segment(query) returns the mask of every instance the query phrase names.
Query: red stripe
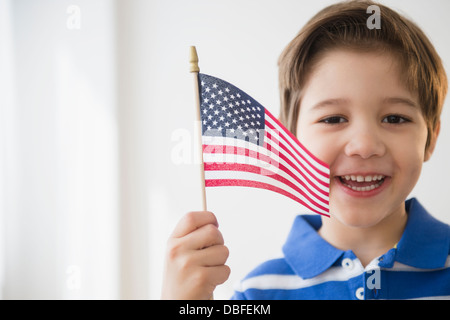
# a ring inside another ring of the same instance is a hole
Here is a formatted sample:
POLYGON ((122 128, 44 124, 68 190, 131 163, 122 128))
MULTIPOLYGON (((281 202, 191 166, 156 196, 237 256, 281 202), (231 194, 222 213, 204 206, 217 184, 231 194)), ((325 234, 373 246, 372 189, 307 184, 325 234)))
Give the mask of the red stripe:
MULTIPOLYGON (((306 198, 315 206, 323 210, 327 211, 328 209, 324 207, 309 196, 300 188, 285 178, 281 176, 270 170, 264 169, 260 167, 252 165, 244 164, 230 164, 204 163, 204 171, 237 171, 248 172, 266 176, 273 179, 278 181, 288 186, 296 191, 306 198)), ((322 198, 316 198, 326 205, 330 203, 322 198)))
MULTIPOLYGON (((270 110, 265 109, 265 114, 269 116, 276 124, 278 124, 285 134, 292 138, 291 139, 295 141, 298 146, 317 162, 324 166, 324 167, 329 168, 330 166, 325 162, 321 160, 314 155, 307 149, 302 145, 300 141, 298 141, 297 137, 292 134, 293 133, 288 130, 287 130, 283 124, 268 111, 270 110)), ((325 172, 319 171, 323 174, 328 178, 331 177, 325 172)), ((267 125, 267 120, 266 123, 267 125)))
MULTIPOLYGON (((312 165, 317 173, 325 177, 325 178, 329 178, 329 174, 325 173, 319 169, 314 165, 299 152, 289 141, 285 140, 285 143, 289 145, 299 157, 303 159, 306 162, 312 165)), ((266 134, 270 135, 270 139, 277 142, 284 150, 293 156, 291 151, 286 148, 284 144, 279 141, 278 140, 278 139, 274 137, 266 130, 266 134)), ((282 133, 271 124, 269 122, 265 122, 266 126, 273 130, 279 131, 281 135, 282 133)), ((306 171, 306 169, 303 164, 299 161, 299 163, 306 171)), ((295 155, 294 158, 296 158, 295 155)))
MULTIPOLYGON (((235 154, 242 155, 263 161, 272 165, 278 168, 286 173, 298 182, 301 186, 307 190, 309 190, 316 199, 324 203, 328 204, 328 202, 317 195, 311 190, 310 191, 311 187, 307 186, 303 180, 296 175, 284 165, 276 161, 270 157, 261 153, 242 147, 238 147, 218 145, 203 145, 203 152, 206 153, 235 154), (215 152, 208 152, 213 151, 215 152)), ((287 162, 291 164, 294 168, 300 175, 320 193, 328 197, 330 194, 322 190, 315 185, 299 170, 283 155, 279 155, 287 162)), ((262 168, 260 169, 268 171, 267 169, 262 168)), ((233 163, 228 162, 229 165, 233 163)))
MULTIPOLYGON (((302 200, 288 192, 284 190, 269 184, 264 183, 250 180, 226 179, 222 179, 218 180, 205 180, 205 187, 230 186, 234 186, 251 187, 269 190, 273 191, 288 197, 315 212, 322 215, 329 217, 329 215, 325 214, 303 202, 302 200)), ((325 210, 326 212, 329 210, 325 210)))
MULTIPOLYGON (((263 153, 246 148, 228 145, 203 145, 203 153, 216 154, 229 154, 240 155, 254 158, 260 160, 270 164, 274 164, 274 166, 279 166, 279 163, 275 160, 268 156, 263 153)), ((267 148, 264 149, 268 150, 267 148)))
MULTIPOLYGON (((316 182, 328 188, 329 184, 317 178, 305 165, 301 163, 295 155, 293 155, 291 151, 286 148, 283 144, 279 142, 277 138, 273 137, 270 133, 266 131, 267 138, 273 141, 282 148, 285 152, 290 154, 296 161, 299 166, 310 175, 313 177, 316 182)), ((322 190, 316 186, 314 182, 311 182, 307 176, 303 173, 303 171, 297 169, 301 174, 304 178, 306 180, 311 184, 319 191, 323 192, 323 190, 322 190)), ((295 167, 296 165, 290 161, 281 151, 279 154, 280 158, 281 158, 290 164, 290 165, 295 167)), ((305 161, 309 163, 308 160, 304 158, 303 158, 305 161)), ((315 168, 314 164, 310 164, 315 168)), ((267 125, 270 127, 270 124, 267 125)), ((299 154, 298 152, 295 153, 299 154)), ((329 175, 328 177, 325 178, 329 178, 329 175)))

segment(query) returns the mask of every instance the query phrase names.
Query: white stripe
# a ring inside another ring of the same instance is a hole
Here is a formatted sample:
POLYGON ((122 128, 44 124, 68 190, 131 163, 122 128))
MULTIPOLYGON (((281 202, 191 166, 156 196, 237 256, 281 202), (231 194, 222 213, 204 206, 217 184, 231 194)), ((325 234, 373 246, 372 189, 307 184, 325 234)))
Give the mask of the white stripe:
POLYGON ((272 289, 287 290, 292 290, 310 287, 323 283, 331 281, 347 281, 352 278, 361 275, 364 271, 361 267, 357 267, 355 262, 355 268, 348 270, 341 267, 333 267, 313 278, 308 279, 304 279, 296 275, 264 275, 258 276, 244 280, 240 283, 239 287, 235 287, 237 291, 243 292, 249 289, 253 289, 268 290, 272 289))
POLYGON ((311 157, 310 155, 297 145, 297 142, 292 139, 288 134, 286 134, 282 128, 268 116, 264 118, 266 119, 266 121, 270 122, 283 136, 287 140, 294 146, 296 150, 298 150, 301 154, 305 156, 306 159, 312 163, 316 163, 315 164, 320 170, 324 172, 329 173, 329 168, 326 167, 321 164, 311 157))
MULTIPOLYGON (((304 196, 299 193, 295 190, 281 182, 269 177, 271 176, 266 176, 249 172, 233 171, 228 171, 205 171, 205 180, 220 180, 229 179, 246 180, 255 181, 268 184, 277 187, 290 193, 313 208, 324 214, 328 215, 329 213, 313 204, 304 196)), ((322 203, 318 203, 324 208, 328 208, 328 205, 322 203)))
MULTIPOLYGON (((282 153, 294 164, 296 168, 292 168, 292 166, 282 159, 279 160, 287 167, 292 171, 299 171, 303 173, 311 182, 322 190, 328 193, 330 189, 320 183, 316 183, 316 180, 319 180, 329 184, 330 179, 316 173, 317 171, 308 164, 305 166, 311 171, 314 176, 312 176, 305 170, 301 168, 298 164, 298 162, 305 163, 305 161, 300 158, 296 153, 292 153, 296 156, 295 159, 288 153, 283 152, 285 151, 280 150, 278 144, 269 139, 268 139, 267 143, 271 145, 271 147, 276 149, 278 153, 282 153)), ((292 152, 292 149, 288 146, 286 147, 290 148, 292 152)))
MULTIPOLYGON (((275 145, 279 153, 280 152, 281 152, 286 155, 289 159, 295 163, 299 162, 300 163, 310 171, 314 176, 315 177, 311 179, 316 179, 322 181, 326 183, 329 183, 329 178, 325 177, 319 173, 317 168, 313 167, 315 166, 319 166, 320 165, 316 162, 311 158, 310 158, 312 162, 308 164, 308 161, 306 161, 296 153, 292 147, 286 143, 285 139, 281 136, 277 132, 273 130, 269 130, 269 133, 275 138, 282 144, 295 156, 294 162, 292 156, 288 153, 284 151, 281 151, 277 144, 274 141, 273 145, 275 145)), ((304 151, 303 154, 307 154, 304 151)))
MULTIPOLYGON (((205 162, 224 163, 236 163, 236 155, 232 154, 222 154, 222 146, 229 147, 234 148, 232 147, 244 148, 267 157, 270 158, 271 162, 268 162, 261 159, 256 159, 252 157, 247 157, 249 161, 245 162, 238 162, 244 164, 249 164, 258 165, 265 168, 270 167, 274 169, 275 167, 271 161, 279 163, 281 159, 279 159, 278 154, 270 151, 266 148, 244 140, 225 137, 208 137, 203 140, 203 145, 206 145, 206 149, 203 157, 205 162), (218 145, 220 148, 220 152, 216 153, 213 146, 218 145), (207 161, 207 157, 212 157, 213 154, 215 160, 207 161)), ((278 170, 278 167, 275 169, 278 170)))
POLYGON ((448 256, 446 260, 445 264, 442 268, 432 269, 428 269, 418 268, 410 266, 397 262, 395 262, 392 268, 387 268, 383 270, 397 271, 401 272, 402 271, 421 272, 427 272, 440 270, 445 269, 450 267, 450 256, 448 256))
MULTIPOLYGON (((309 197, 313 199, 319 203, 324 203, 320 200, 323 199, 328 202, 328 197, 317 192, 311 187, 305 187, 301 185, 290 175, 283 170, 281 170, 276 166, 264 161, 243 155, 231 154, 205 153, 203 157, 204 159, 204 163, 220 164, 227 163, 239 164, 252 165, 262 169, 260 175, 270 176, 274 175, 267 171, 263 170, 269 170, 274 173, 286 179, 294 185, 303 191, 309 197)), ((229 172, 228 176, 232 178, 235 176, 234 171, 229 171, 225 170, 222 172, 229 172)), ((309 184, 303 180, 303 181, 307 186, 309 184)), ((289 187, 288 185, 285 186, 289 187)))
POLYGON ((278 168, 279 167, 265 161, 251 157, 248 157, 244 155, 234 154, 207 153, 203 154, 204 164, 210 163, 211 164, 237 164, 252 165, 258 167, 262 169, 269 170, 273 172, 273 174, 268 173, 265 175, 270 175, 277 174, 285 176, 286 179, 291 178, 293 183, 296 184, 295 180, 283 171, 278 168))
POLYGON ((450 300, 450 295, 448 296, 434 296, 424 297, 408 299, 406 300, 450 300))
POLYGON ((319 174, 317 168, 313 167, 318 163, 313 161, 313 165, 312 165, 303 159, 293 150, 291 146, 290 146, 284 141, 283 137, 280 136, 272 130, 271 130, 270 134, 280 141, 280 143, 284 145, 295 157, 296 161, 295 159, 294 162, 292 156, 288 153, 284 151, 281 151, 277 144, 273 143, 276 147, 278 151, 278 152, 282 152, 284 154, 288 157, 295 163, 300 162, 304 166, 314 175, 315 179, 322 181, 326 183, 329 183, 329 178, 323 176, 323 175, 319 174))
MULTIPOLYGON (((303 178, 299 177, 305 184, 307 188, 301 188, 313 191, 313 196, 308 192, 312 198, 321 199, 328 201, 330 197, 317 191, 314 186, 328 193, 330 189, 318 183, 312 185, 316 180, 308 174, 302 169, 298 167, 294 168, 284 160, 279 157, 277 152, 271 152, 266 148, 243 140, 226 137, 217 137, 209 136, 203 140, 203 144, 212 146, 216 145, 220 146, 224 145, 226 146, 247 148, 252 151, 263 154, 275 162, 283 164, 289 171, 293 173, 300 171, 308 177, 312 183, 310 183, 303 178)), ((277 174, 284 171, 279 169, 277 163, 275 167, 273 163, 269 163, 260 159, 256 159, 252 157, 247 157, 240 155, 244 158, 238 160, 238 155, 230 154, 214 153, 214 147, 205 147, 211 149, 207 149, 203 156, 204 162, 216 163, 220 164, 225 163, 232 163, 249 164, 258 166, 264 169, 270 170, 277 174), (247 161, 243 161, 243 159, 247 159, 247 161)), ((299 183, 288 174, 283 176, 296 185, 299 183)), ((294 164, 295 162, 290 155, 287 155, 294 164)), ((269 144, 273 141, 269 140, 269 144)))

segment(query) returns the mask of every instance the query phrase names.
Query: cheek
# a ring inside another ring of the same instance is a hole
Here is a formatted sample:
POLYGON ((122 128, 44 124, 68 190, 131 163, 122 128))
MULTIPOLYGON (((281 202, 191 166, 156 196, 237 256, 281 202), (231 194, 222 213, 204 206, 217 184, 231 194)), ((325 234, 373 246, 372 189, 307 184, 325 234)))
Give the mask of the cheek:
POLYGON ((415 184, 418 179, 420 175, 424 159, 426 138, 426 135, 425 138, 395 143, 391 148, 391 153, 394 157, 399 172, 401 172, 405 179, 410 181, 415 184))
POLYGON ((297 127, 297 137, 302 144, 304 146, 314 155, 321 160, 330 165, 335 160, 339 153, 339 149, 336 141, 336 137, 333 137, 333 135, 325 134, 321 133, 314 129, 310 126, 304 124, 299 120, 297 127))

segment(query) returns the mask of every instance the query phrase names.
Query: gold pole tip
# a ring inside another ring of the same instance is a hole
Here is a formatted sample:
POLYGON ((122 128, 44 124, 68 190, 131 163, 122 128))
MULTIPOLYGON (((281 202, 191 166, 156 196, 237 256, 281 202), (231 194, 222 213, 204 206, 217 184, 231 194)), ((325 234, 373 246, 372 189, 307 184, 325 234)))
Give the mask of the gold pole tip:
POLYGON ((190 49, 190 61, 189 59, 190 65, 190 71, 191 73, 195 72, 199 72, 200 70, 198 65, 198 61, 199 61, 197 53, 196 48, 195 46, 191 46, 190 49))

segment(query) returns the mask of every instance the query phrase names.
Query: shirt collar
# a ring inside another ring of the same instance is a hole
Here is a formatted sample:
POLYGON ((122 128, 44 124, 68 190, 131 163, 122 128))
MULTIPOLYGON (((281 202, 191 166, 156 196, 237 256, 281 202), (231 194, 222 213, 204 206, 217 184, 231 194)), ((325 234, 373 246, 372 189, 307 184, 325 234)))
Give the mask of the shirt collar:
POLYGON ((283 247, 283 252, 287 262, 299 276, 305 279, 314 277, 328 269, 344 252, 334 247, 323 239, 317 232, 322 223, 320 215, 301 215, 296 217, 293 226, 283 247))
MULTIPOLYGON (((450 229, 449 225, 439 221, 430 215, 417 199, 413 198, 405 202, 406 210, 408 213, 408 220, 403 234, 397 246, 394 259, 399 262, 416 268, 433 269, 444 267, 450 250, 450 229)), ((388 267, 394 263, 393 259, 386 259, 382 265, 388 267)))
MULTIPOLYGON (((405 203, 408 219, 404 232, 396 248, 385 254, 380 265, 387 268, 392 267, 395 261, 418 268, 434 269, 444 267, 450 248, 450 230, 449 226, 433 218, 421 205, 416 199, 412 198, 405 203)), ((322 238, 317 232, 321 226, 321 215, 301 215, 296 217, 293 226, 283 247, 283 252, 287 262, 299 276, 305 279, 315 277, 332 266, 345 252, 334 247, 322 238)))

